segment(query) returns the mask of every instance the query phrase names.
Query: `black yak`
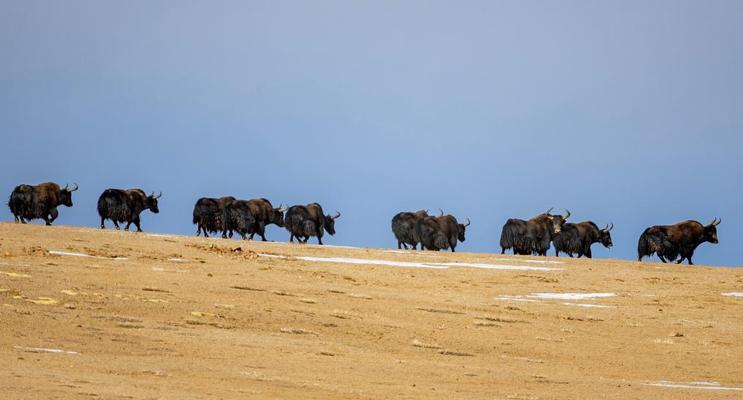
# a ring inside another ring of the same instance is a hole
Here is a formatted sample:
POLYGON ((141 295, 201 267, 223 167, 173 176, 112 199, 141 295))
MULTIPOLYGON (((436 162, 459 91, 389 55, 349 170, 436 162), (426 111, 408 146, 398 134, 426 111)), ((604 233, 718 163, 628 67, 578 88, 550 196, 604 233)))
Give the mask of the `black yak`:
POLYGON ((155 214, 159 213, 158 200, 163 194, 154 195, 154 191, 149 197, 142 189, 110 189, 105 190, 100 196, 98 200, 97 207, 101 221, 100 228, 105 229, 105 220, 109 219, 113 222, 116 229, 120 229, 119 223, 126 222, 125 230, 128 231, 131 224, 134 223, 137 228, 137 232, 142 232, 140 224, 140 216, 141 212, 148 209, 155 214))
POLYGON ((600 230, 597 225, 590 221, 586 221, 578 223, 565 223, 559 233, 554 236, 553 241, 555 249, 555 256, 559 258, 559 252, 567 253, 571 258, 575 252, 579 258, 585 256, 592 259, 591 245, 595 243, 600 243, 605 247, 610 249, 613 245, 610 232, 613 227, 613 223, 600 230))
POLYGON ((225 226, 225 214, 227 206, 237 200, 231 196, 225 196, 220 198, 208 198, 204 197, 197 200, 193 212, 193 224, 197 224, 197 229, 196 236, 198 236, 203 232, 204 237, 208 237, 208 233, 222 232, 222 237, 225 238, 227 237, 225 226))
POLYGON ((311 236, 315 236, 318 240, 318 244, 322 245, 322 238, 325 231, 333 236, 336 232, 334 226, 335 221, 342 215, 336 211, 336 216, 325 215, 321 206, 317 203, 312 203, 304 206, 300 205, 292 206, 286 211, 284 221, 284 227, 290 232, 290 243, 296 237, 299 242, 306 243, 311 236))
POLYGON ((413 249, 417 249, 417 244, 421 242, 417 234, 416 227, 417 221, 421 218, 428 216, 427 210, 420 210, 415 212, 401 212, 397 214, 392 218, 391 225, 392 230, 398 243, 398 249, 408 249, 408 245, 412 246, 413 249))
POLYGON ((72 207, 72 192, 78 190, 78 185, 74 183, 74 188, 70 189, 68 185, 61 189, 58 184, 51 182, 47 182, 35 186, 23 184, 16 187, 11 194, 8 203, 11 212, 14 216, 16 224, 19 222, 25 224, 26 220, 43 219, 46 225, 51 225, 58 216, 57 206, 62 205, 68 207, 72 207))
POLYGON ((500 242, 502 250, 501 254, 504 254, 506 249, 513 249, 514 254, 526 255, 533 254, 545 256, 550 247, 550 243, 554 236, 559 233, 562 227, 571 214, 569 210, 566 210, 566 216, 550 214, 552 207, 546 212, 541 214, 526 221, 518 219, 509 219, 503 227, 500 242))
POLYGON ((231 238, 233 231, 237 232, 243 240, 246 240, 253 229, 256 222, 256 218, 252 210, 253 208, 250 202, 245 200, 237 200, 231 202, 225 206, 224 220, 225 220, 222 237, 226 237, 228 230, 231 238))

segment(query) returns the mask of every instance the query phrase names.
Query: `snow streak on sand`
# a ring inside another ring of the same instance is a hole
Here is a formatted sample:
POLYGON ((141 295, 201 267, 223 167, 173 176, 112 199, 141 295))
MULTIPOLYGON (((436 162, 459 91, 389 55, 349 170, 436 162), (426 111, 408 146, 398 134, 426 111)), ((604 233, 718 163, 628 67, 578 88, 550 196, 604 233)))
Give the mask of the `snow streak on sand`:
POLYGON ((28 352, 39 353, 43 353, 66 354, 80 354, 73 351, 66 351, 61 349, 45 348, 28 347, 18 346, 14 346, 14 348, 28 352))
POLYGON ((728 292, 726 293, 722 293, 721 292, 722 296, 733 297, 743 297, 743 292, 728 292))
MULTIPOLYGON (((612 297, 617 295, 614 293, 533 293, 529 295, 504 295, 496 297, 495 300, 502 301, 538 302, 542 300, 576 300, 578 301, 588 299, 612 297)), ((584 303, 562 302, 561 305, 574 306, 588 308, 614 308, 614 306, 584 303)))
MULTIPOLYGON (((330 257, 297 256, 292 258, 305 261, 349 264, 360 265, 377 265, 401 267, 418 268, 447 269, 451 267, 460 267, 479 268, 500 270, 537 271, 552 271, 563 270, 559 268, 536 267, 526 266, 470 263, 443 263, 421 262, 413 262, 373 259, 330 257)), ((261 257, 280 258, 285 256, 265 254, 260 254, 261 257)))
POLYGON ((614 293, 534 293, 528 296, 529 297, 544 299, 552 299, 575 300, 579 300, 595 298, 613 297, 617 295, 614 293))
POLYGON ((577 303, 563 302, 562 304, 564 305, 581 307, 588 308, 613 308, 613 306, 611 306, 595 304, 577 303))
POLYGON ((56 255, 67 256, 80 257, 95 258, 99 259, 120 260, 128 260, 124 257, 107 257, 95 256, 82 253, 68 252, 53 250, 49 250, 49 254, 56 255))
POLYGON ((708 390, 731 391, 743 391, 743 387, 728 387, 722 386, 717 382, 691 382, 685 383, 681 382, 661 381, 656 382, 644 383, 643 385, 647 386, 662 387, 670 388, 693 389, 708 390))

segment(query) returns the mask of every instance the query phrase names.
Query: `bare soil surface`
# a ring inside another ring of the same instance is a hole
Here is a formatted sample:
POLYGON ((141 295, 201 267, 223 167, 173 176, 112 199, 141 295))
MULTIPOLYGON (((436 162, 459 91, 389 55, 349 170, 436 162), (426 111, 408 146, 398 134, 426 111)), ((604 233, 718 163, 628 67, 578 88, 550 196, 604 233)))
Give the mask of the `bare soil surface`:
POLYGON ((0 399, 179 399, 236 398, 383 399, 575 399, 579 398, 638 399, 743 399, 743 296, 743 269, 629 262, 617 260, 521 257, 485 254, 414 252, 199 238, 71 227, 1 223, 0 228, 0 364, 0 399))

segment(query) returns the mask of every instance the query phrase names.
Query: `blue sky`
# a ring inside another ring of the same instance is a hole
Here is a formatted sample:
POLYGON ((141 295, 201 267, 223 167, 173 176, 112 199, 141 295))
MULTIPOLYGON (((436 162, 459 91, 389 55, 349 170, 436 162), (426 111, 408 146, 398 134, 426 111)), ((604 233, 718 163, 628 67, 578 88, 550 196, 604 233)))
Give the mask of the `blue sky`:
MULTIPOLYGON (((695 262, 716 265, 743 265, 738 243, 743 234, 740 176, 743 123, 743 3, 736 1, 466 1, 264 1, 124 1, 21 1, 0 2, 0 128, 2 144, 0 187, 8 194, 18 183, 79 182, 73 209, 62 209, 58 223, 97 226, 96 197, 107 187, 136 187, 163 192, 159 215, 143 214, 144 230, 194 234, 190 211, 200 196, 267 197, 277 204, 321 203, 328 210, 344 213, 329 244, 395 247, 389 221, 397 211, 440 207, 458 217, 473 220, 460 251, 497 252, 500 230, 507 217, 528 218, 550 207, 570 208, 576 221, 615 222, 613 250, 594 248, 597 257, 635 258, 637 238, 646 226, 692 219, 705 222, 721 216, 720 244, 699 246, 695 262)), ((272 226, 268 239, 288 240, 288 233, 272 226)), ((13 219, 6 207, 1 207, 0 221, 13 219)))

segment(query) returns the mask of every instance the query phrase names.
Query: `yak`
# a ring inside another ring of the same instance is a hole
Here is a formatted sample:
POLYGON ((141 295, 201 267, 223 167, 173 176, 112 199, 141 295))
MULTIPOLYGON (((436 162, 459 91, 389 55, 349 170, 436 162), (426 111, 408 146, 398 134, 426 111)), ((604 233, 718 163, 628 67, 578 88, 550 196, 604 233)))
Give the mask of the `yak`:
POLYGON ((401 212, 397 214, 392 218, 391 227, 396 239, 398 243, 398 249, 408 249, 409 244, 415 251, 420 240, 417 234, 416 225, 418 220, 428 216, 427 210, 420 210, 415 212, 401 212))
POLYGON ((140 224, 140 216, 141 212, 148 209, 155 214, 159 213, 158 200, 163 193, 146 195, 144 191, 138 188, 125 190, 109 188, 104 191, 100 196, 98 200, 97 207, 101 222, 101 229, 105 229, 105 220, 110 219, 113 223, 116 229, 120 229, 119 223, 126 222, 125 231, 128 231, 131 224, 134 223, 138 232, 142 232, 140 224))
POLYGON ((62 188, 57 184, 52 182, 47 182, 35 186, 31 185, 23 184, 17 186, 10 195, 8 205, 16 223, 21 223, 26 224, 26 220, 43 219, 46 225, 51 225, 58 216, 57 206, 61 205, 68 207, 72 207, 72 193, 80 188, 75 183, 73 188, 69 188, 69 184, 62 188))
POLYGON ((509 219, 503 227, 500 242, 502 250, 501 254, 505 254, 505 249, 513 249, 514 254, 525 255, 535 254, 545 256, 550 247, 550 243, 555 235, 560 232, 565 222, 571 214, 569 210, 566 210, 566 216, 550 214, 551 208, 543 213, 526 221, 518 219, 509 219))
POLYGON ((451 215, 443 215, 443 211, 441 211, 441 215, 436 218, 440 231, 447 239, 449 248, 454 252, 458 241, 463 242, 465 241, 465 233, 466 227, 470 225, 470 221, 467 217, 467 224, 462 224, 458 223, 457 219, 451 215))
POLYGON ((321 206, 317 203, 312 203, 307 205, 296 205, 291 207, 286 211, 284 219, 284 226, 290 234, 289 242, 293 242, 295 236, 300 243, 306 243, 312 235, 318 238, 318 245, 322 245, 322 239, 324 232, 334 235, 336 233, 334 225, 336 219, 340 218, 341 213, 337 211, 335 216, 325 215, 321 206))
POLYGON ((284 213, 287 209, 281 205, 277 208, 273 207, 270 201, 264 198, 248 200, 251 213, 255 219, 255 223, 250 230, 250 239, 252 239, 257 232, 261 237, 262 241, 266 241, 265 232, 265 228, 267 225, 274 224, 280 227, 284 227, 284 213))
POLYGON ((579 258, 585 256, 592 259, 591 245, 597 242, 610 249, 613 245, 610 232, 613 228, 613 224, 607 224, 606 228, 600 229, 593 221, 585 221, 578 223, 565 223, 559 233, 554 236, 553 241, 555 249, 555 256, 558 257, 560 252, 567 253, 571 258, 575 252, 579 258))
POLYGON ((689 265, 693 265, 692 257, 696 247, 705 242, 709 242, 715 244, 719 243, 716 227, 721 223, 721 219, 716 218, 707 225, 703 225, 697 221, 689 220, 672 225, 659 225, 648 228, 642 233, 638 242, 638 261, 642 261, 643 257, 655 254, 664 262, 676 260, 679 265, 685 258, 689 265))
MULTIPOLYGON (((225 214, 227 206, 237 200, 231 196, 225 196, 220 198, 209 198, 203 197, 197 200, 193 212, 193 224, 197 224, 197 229, 196 236, 198 236, 203 232, 204 237, 209 237, 208 232, 212 233, 221 232, 223 239, 227 237, 225 226, 225 214)), ((230 237, 232 236, 230 231, 230 237)))
POLYGON ((422 250, 430 250, 437 251, 450 249, 450 238, 442 229, 438 219, 440 217, 427 216, 418 219, 416 223, 416 234, 420 241, 422 250))
POLYGON ((229 230, 229 236, 232 237, 233 231, 237 232, 243 240, 247 240, 248 236, 254 228, 256 222, 256 218, 252 210, 252 206, 249 201, 243 200, 235 200, 225 206, 224 215, 224 224, 222 237, 226 237, 229 230))

